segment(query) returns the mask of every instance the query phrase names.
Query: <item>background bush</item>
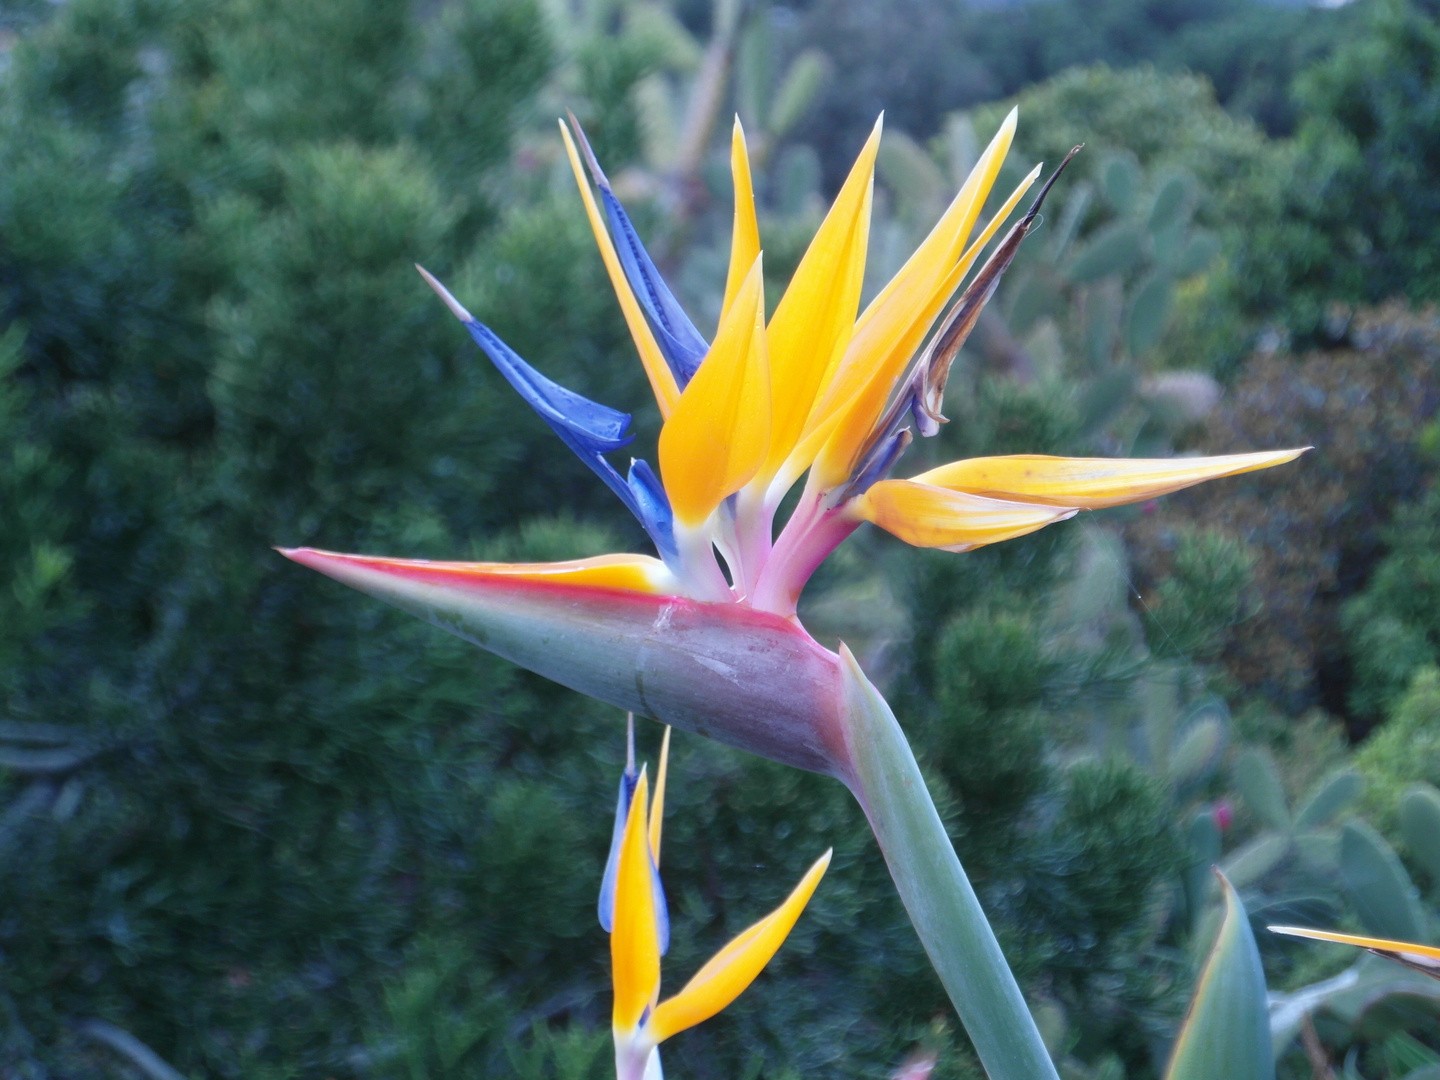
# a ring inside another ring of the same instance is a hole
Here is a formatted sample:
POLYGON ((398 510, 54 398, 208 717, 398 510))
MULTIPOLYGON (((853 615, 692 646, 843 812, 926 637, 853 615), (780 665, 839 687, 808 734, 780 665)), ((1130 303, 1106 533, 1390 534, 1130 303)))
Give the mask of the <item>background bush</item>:
MULTIPOLYGON (((410 268, 423 261, 549 376, 635 414, 642 453, 660 427, 554 137, 554 115, 573 107, 700 325, 713 322, 732 212, 720 121, 690 166, 675 156, 707 51, 721 59, 720 107, 750 114, 772 305, 877 110, 889 109, 872 232, 872 290, 915 244, 1016 95, 1022 110, 1010 173, 1087 143, 951 380, 948 426, 914 463, 987 453, 1161 454, 1314 445, 1297 466, 1086 519, 966 556, 914 551, 865 530, 835 556, 804 597, 806 624, 853 645, 896 703, 944 816, 1068 1078, 1158 1076, 1204 944, 1208 864, 1221 859, 1257 917, 1360 924, 1373 905, 1338 853, 1365 816, 1423 883, 1440 877, 1405 823, 1433 776, 1439 632, 1432 624, 1437 322, 1405 302, 1433 298, 1433 107, 1434 12, 1381 0, 1323 13, 1246 2, 963 5, 853 1, 727 5, 446 0, 439 4, 77 0, 4 9, 0 115, 0 1077, 138 1076, 136 1062, 94 1032, 128 1032, 187 1076, 588 1078, 609 1075, 607 949, 592 911, 622 748, 622 717, 280 560, 273 544, 484 559, 557 559, 643 546, 642 534, 503 385, 410 268), (1123 233, 1134 258, 1100 258, 1123 233)), ((664 858, 676 933, 667 969, 677 979, 771 904, 825 845, 837 850, 824 886, 777 961, 735 1008, 666 1048, 675 1076, 888 1075, 918 1046, 938 1051, 937 1077, 979 1076, 855 805, 836 783, 762 762, 677 734, 664 858)), ((1440 1029, 1318 1011, 1325 1051, 1378 1079, 1440 1057, 1440 1029)), ((1334 973, 1334 959, 1265 944, 1273 986, 1290 990, 1334 973)), ((1281 1075, 1310 1076, 1310 1063, 1291 1046, 1281 1075)))

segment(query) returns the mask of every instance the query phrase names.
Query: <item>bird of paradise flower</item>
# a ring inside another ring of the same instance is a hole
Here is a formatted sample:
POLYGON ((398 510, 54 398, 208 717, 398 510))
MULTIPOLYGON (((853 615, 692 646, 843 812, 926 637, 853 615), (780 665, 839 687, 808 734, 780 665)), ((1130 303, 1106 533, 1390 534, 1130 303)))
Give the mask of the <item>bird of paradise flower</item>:
POLYGON ((282 551, 285 556, 396 605, 561 684, 632 711, 847 783, 865 810, 911 917, 991 1076, 1055 1076, 1017 986, 950 844, 895 717, 842 644, 838 655, 815 643, 795 617, 799 592, 821 562, 861 524, 871 522, 913 545, 963 551, 1029 533, 1075 514, 1152 498, 1203 481, 1292 461, 1302 450, 1159 460, 1002 456, 957 461, 903 480, 889 476, 915 435, 937 434, 949 368, 1037 216, 1056 171, 951 304, 961 284, 1041 172, 1034 168, 977 234, 975 228, 1015 133, 1012 110, 937 224, 908 261, 858 316, 880 129, 878 122, 769 320, 765 319, 759 235, 743 131, 737 120, 730 149, 735 202, 730 262, 717 334, 708 344, 665 284, 579 129, 560 129, 592 230, 664 422, 658 444, 659 473, 636 459, 623 477, 606 456, 627 444, 630 416, 560 387, 525 362, 424 269, 420 271, 513 388, 634 513, 659 555, 617 554, 550 564, 457 563, 339 554, 306 548, 282 551), (803 475, 806 481, 793 511, 776 536, 775 511, 803 475))
POLYGON ((829 866, 832 852, 827 850, 808 870, 781 905, 735 937, 700 968, 678 993, 660 1002, 661 960, 669 944, 669 917, 659 874, 664 798, 671 729, 665 730, 652 799, 645 769, 635 770, 633 714, 627 724, 627 764, 620 783, 613 837, 600 895, 598 918, 610 937, 613 990, 612 1028, 618 1080, 661 1080, 658 1045, 676 1034, 705 1021, 729 1006, 756 978, 785 941, 829 866))

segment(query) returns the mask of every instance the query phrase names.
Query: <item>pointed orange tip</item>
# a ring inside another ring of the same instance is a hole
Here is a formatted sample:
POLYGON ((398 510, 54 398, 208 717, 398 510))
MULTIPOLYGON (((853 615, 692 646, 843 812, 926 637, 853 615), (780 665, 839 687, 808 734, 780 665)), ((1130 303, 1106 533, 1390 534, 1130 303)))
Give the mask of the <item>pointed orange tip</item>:
POLYGON ((732 1003, 756 978, 782 945, 809 901, 829 865, 833 852, 830 848, 813 864, 779 907, 735 937, 708 961, 675 996, 659 1004, 652 1016, 650 1030, 657 1043, 710 1018, 732 1003))
POLYGON ((1299 927, 1270 925, 1266 929, 1275 934, 1353 946, 1384 954, 1393 954, 1404 963, 1413 960, 1427 961, 1440 968, 1440 948, 1414 943, 1299 927))
POLYGON ((645 555, 616 554, 550 563, 514 563, 462 562, 403 559, 337 553, 309 548, 274 549, 285 557, 365 592, 366 584, 386 579, 396 582, 462 589, 507 581, 526 584, 661 595, 678 591, 678 584, 661 561, 645 555))
POLYGON ((1309 448, 1210 457, 1183 457, 1159 459, 1115 459, 1054 457, 1045 455, 1020 455, 967 459, 941 466, 912 478, 915 482, 985 497, 1044 505, 1100 509, 1153 499, 1203 482, 1269 468, 1294 460, 1309 448))
POLYGON ((473 315, 457 300, 449 290, 422 266, 416 262, 415 268, 427 283, 439 296, 451 311, 462 323, 475 322, 473 315))

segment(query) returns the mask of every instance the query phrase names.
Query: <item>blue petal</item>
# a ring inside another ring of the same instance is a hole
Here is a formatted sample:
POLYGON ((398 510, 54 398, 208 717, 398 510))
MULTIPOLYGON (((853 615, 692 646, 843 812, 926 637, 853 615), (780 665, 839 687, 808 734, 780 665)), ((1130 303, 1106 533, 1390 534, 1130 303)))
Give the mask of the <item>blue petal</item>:
POLYGON ((877 441, 868 454, 859 462, 852 478, 845 490, 844 497, 849 498, 862 494, 877 482, 885 478, 913 439, 909 428, 903 428, 877 441))
POLYGON ((658 868, 654 865, 652 857, 651 867, 652 871, 653 903, 657 926, 659 952, 662 957, 667 953, 670 942, 670 923, 668 915, 668 908, 658 868))
MULTIPOLYGON (((627 819, 638 781, 632 758, 620 779, 611 843, 602 880, 597 909, 598 921, 607 934, 613 932, 615 894, 620 854, 627 819)), ((656 918, 660 955, 666 955, 670 941, 670 924, 667 904, 660 876, 652 856, 650 862, 652 874, 653 903, 656 918)))
POLYGON ((681 389, 688 383, 708 351, 709 345, 690 320, 659 273, 622 205, 615 196, 584 133, 572 115, 571 120, 588 168, 600 192, 624 273, 643 310, 656 337, 657 343, 681 389))
POLYGON ((601 174, 599 178, 600 193, 617 242, 617 251, 625 274, 650 323, 660 349, 682 390, 694 375, 710 346, 688 317, 659 273, 622 206, 601 174))
POLYGON ((625 434, 631 419, 629 414, 598 404, 551 381, 529 365, 487 327, 473 318, 465 324, 472 336, 515 390, 553 427, 578 441, 586 452, 598 454, 612 451, 628 444, 634 438, 625 434))
POLYGON ((677 557, 670 508, 665 493, 647 464, 633 462, 628 483, 603 455, 628 444, 634 438, 626 434, 631 415, 598 404, 551 381, 529 365, 485 325, 470 316, 463 324, 508 382, 571 449, 609 486, 641 523, 664 561, 671 562, 677 557))
POLYGON ((638 509, 636 513, 647 532, 652 538, 663 557, 670 555, 678 557, 678 549, 675 545, 673 527, 673 513, 667 496, 659 479, 646 461, 639 459, 632 459, 627 480, 628 485, 634 495, 638 509))
POLYGON ((638 776, 631 767, 623 773, 620 781, 612 839, 603 876, 598 905, 598 916, 600 925, 609 934, 613 929, 614 900, 620 850, 629 809, 635 790, 638 776))

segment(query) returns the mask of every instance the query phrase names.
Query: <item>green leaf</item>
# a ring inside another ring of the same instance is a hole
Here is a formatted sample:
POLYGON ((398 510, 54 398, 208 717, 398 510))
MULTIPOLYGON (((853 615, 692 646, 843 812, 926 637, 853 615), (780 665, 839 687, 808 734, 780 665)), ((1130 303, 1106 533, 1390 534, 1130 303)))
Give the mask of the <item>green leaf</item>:
POLYGON ((1072 281, 1079 283, 1091 282, 1107 276, 1124 274, 1143 260, 1143 247, 1141 234, 1132 224, 1122 222, 1099 230, 1069 266, 1068 275, 1072 281))
POLYGON ((1440 793, 1430 784, 1418 784, 1408 788, 1402 797, 1399 811, 1402 833, 1408 851, 1431 877, 1432 883, 1440 884, 1440 793))
POLYGON ((1235 851, 1224 862, 1222 868, 1227 877, 1244 887, 1256 882, 1276 866, 1289 853, 1291 842, 1288 835, 1266 832, 1235 851))
POLYGON ((1193 206, 1194 181, 1184 174, 1174 174, 1160 188, 1155 197, 1147 224, 1150 231, 1155 232, 1186 223, 1193 206))
POLYGON ((1132 301, 1128 329, 1128 346, 1132 355, 1140 355, 1150 350, 1160 339, 1168 323, 1174 298, 1174 287, 1169 275, 1163 272, 1155 272, 1138 289, 1132 301))
POLYGON ((831 76, 833 66, 827 56, 819 49, 811 48, 800 53, 789 65, 775 94, 767 127, 774 138, 782 138, 807 112, 831 76))
POLYGON ((1236 766, 1236 782, 1247 805, 1269 828, 1288 833, 1292 824, 1284 792, 1272 761, 1264 752, 1252 748, 1242 756, 1236 766))
POLYGON ((1422 942, 1428 940, 1424 915, 1419 906, 1416 891, 1407 873, 1389 844, 1368 825, 1360 821, 1350 821, 1343 827, 1341 842, 1341 872, 1363 926, 1370 934, 1401 941, 1422 942))
POLYGON ((1171 269, 1177 279, 1183 280, 1206 270, 1220 253, 1222 244, 1214 234, 1198 229, 1190 237, 1185 246, 1174 259, 1171 269))
POLYGON ((1340 858, 1340 834, 1333 830, 1313 830, 1298 834, 1295 838, 1296 850, 1303 865, 1312 872, 1329 876, 1338 873, 1340 858))
POLYGON ((1260 958, 1243 905, 1230 882, 1219 874, 1224 900, 1224 914, 1218 935, 1201 974, 1185 1021, 1175 1042, 1165 1080, 1274 1080, 1275 1072, 1268 1017, 1266 988, 1260 958))
POLYGON ((1101 170, 1103 194, 1106 200, 1117 213, 1126 214, 1133 208, 1142 179, 1139 165, 1133 154, 1121 153, 1110 157, 1101 170))
POLYGON ((1169 760, 1168 773, 1174 783, 1181 786, 1197 783, 1208 776, 1225 744, 1226 726, 1220 717, 1212 714, 1201 717, 1188 725, 1178 740, 1169 760))
POLYGON ((1319 828, 1331 823, 1338 814, 1362 793, 1364 786, 1363 777, 1355 769, 1345 768, 1331 774, 1316 785, 1305 804, 1296 816, 1296 828, 1301 829, 1319 828))
POLYGON ((1198 928, 1206 908, 1206 898, 1214 867, 1220 856, 1222 840, 1221 833, 1213 813, 1208 809, 1195 812, 1186 830, 1186 839, 1191 859, 1182 876, 1182 885, 1193 928, 1198 928))

